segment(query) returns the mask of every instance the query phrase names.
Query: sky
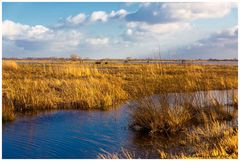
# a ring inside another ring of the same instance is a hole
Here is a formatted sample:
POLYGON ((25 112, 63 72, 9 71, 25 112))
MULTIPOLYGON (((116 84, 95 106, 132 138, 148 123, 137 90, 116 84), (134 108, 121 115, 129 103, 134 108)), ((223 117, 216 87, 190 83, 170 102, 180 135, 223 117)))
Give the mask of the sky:
POLYGON ((83 58, 126 58, 126 57, 139 58, 189 59, 230 59, 238 57, 238 7, 236 3, 228 2, 216 3, 172 3, 168 2, 148 3, 131 3, 109 2, 105 3, 101 2, 70 2, 37 2, 2 2, 2 29, 3 57, 15 57, 19 58, 34 57, 68 57, 72 54, 77 54, 83 58))

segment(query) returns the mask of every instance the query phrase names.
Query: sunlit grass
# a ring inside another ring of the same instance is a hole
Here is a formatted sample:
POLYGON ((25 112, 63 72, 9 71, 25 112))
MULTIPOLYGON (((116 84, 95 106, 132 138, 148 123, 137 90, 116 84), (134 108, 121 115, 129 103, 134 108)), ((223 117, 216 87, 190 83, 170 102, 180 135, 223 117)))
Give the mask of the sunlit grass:
POLYGON ((14 108, 12 101, 10 101, 4 94, 2 101, 2 121, 4 122, 11 121, 15 119, 14 108))
POLYGON ((105 109, 124 100, 130 99, 134 99, 154 94, 174 92, 184 92, 217 89, 230 89, 237 88, 237 66, 210 66, 198 65, 148 64, 138 64, 134 65, 126 64, 103 64, 99 65, 91 64, 83 64, 74 62, 50 63, 28 64, 18 64, 12 61, 3 61, 3 90, 9 97, 17 111, 28 110, 46 109, 67 108, 89 109, 94 108, 105 109))
POLYGON ((15 61, 7 60, 5 61, 3 61, 3 70, 16 70, 18 67, 17 63, 15 61))
MULTIPOLYGON (((225 106, 213 99, 209 99, 209 103, 204 105, 194 104, 193 99, 197 100, 201 99, 199 94, 194 97, 184 97, 184 101, 178 98, 172 106, 168 101, 168 93, 184 93, 189 94, 195 91, 222 90, 237 89, 238 80, 237 75, 237 66, 229 65, 202 65, 170 64, 98 64, 71 62, 44 62, 33 64, 18 64, 13 61, 3 61, 3 79, 2 83, 3 97, 3 121, 13 120, 16 112, 53 109, 86 109, 84 110, 96 109, 107 110, 125 100, 136 100, 139 102, 133 107, 131 127, 146 132, 152 136, 157 136, 162 135, 167 138, 181 134, 185 136, 185 140, 179 137, 179 143, 187 145, 191 145, 191 152, 183 150, 181 154, 178 153, 174 154, 158 149, 160 158, 237 158, 237 130, 232 127, 226 126, 226 122, 233 121, 237 116, 237 96, 233 96, 232 101, 233 110, 226 110, 225 106), (149 96, 162 95, 157 100, 149 99, 149 96)), ((136 156, 124 149, 121 155, 115 153, 113 154, 99 155, 100 158, 133 158, 136 156)))

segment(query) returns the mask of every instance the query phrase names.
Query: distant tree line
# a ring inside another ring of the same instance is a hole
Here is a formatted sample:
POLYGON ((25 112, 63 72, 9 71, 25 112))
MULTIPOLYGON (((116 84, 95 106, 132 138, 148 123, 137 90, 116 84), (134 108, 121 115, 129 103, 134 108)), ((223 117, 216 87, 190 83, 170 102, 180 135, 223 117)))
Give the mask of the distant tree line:
POLYGON ((63 57, 30 57, 23 58, 11 57, 3 57, 2 60, 71 60, 76 61, 83 60, 87 60, 91 61, 92 60, 104 62, 107 61, 128 61, 126 62, 133 61, 151 61, 153 60, 158 61, 159 60, 163 61, 167 60, 180 61, 190 61, 188 60, 195 61, 238 61, 238 59, 237 58, 229 59, 212 59, 214 58, 206 59, 160 59, 148 58, 144 59, 140 58, 134 58, 128 57, 124 59, 114 59, 108 58, 100 59, 82 58, 75 54, 71 54, 69 58, 63 57))

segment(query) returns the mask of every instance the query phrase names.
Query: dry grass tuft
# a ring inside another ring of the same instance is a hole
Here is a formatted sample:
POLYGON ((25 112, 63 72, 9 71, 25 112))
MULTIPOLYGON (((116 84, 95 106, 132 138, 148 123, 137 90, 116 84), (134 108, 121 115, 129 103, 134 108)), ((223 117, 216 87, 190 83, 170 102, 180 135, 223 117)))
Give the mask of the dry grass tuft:
POLYGON ((192 119, 192 117, 188 109, 181 106, 170 107, 170 105, 164 101, 160 101, 157 103, 150 100, 145 99, 145 100, 140 101, 139 106, 134 107, 132 114, 132 116, 133 122, 131 126, 134 127, 138 126, 142 130, 147 131, 151 134, 157 134, 159 133, 169 135, 184 130, 186 126, 192 119))
POLYGON ((131 125, 132 128, 141 132, 141 130, 147 131, 149 135, 154 135, 154 137, 163 136, 167 137, 166 139, 178 136, 174 146, 170 145, 168 146, 169 150, 165 151, 160 149, 158 150, 159 158, 236 158, 238 157, 238 130, 235 123, 237 111, 237 109, 232 106, 230 111, 226 106, 221 105, 218 101, 211 99, 209 101, 208 106, 203 106, 199 104, 191 104, 191 99, 186 98, 180 102, 176 102, 173 106, 168 102, 169 98, 166 96, 160 99, 145 99, 136 105, 133 109, 132 113, 133 119, 131 125), (181 151, 177 148, 181 147, 181 151))
POLYGON ((230 127, 225 123, 216 122, 212 122, 212 123, 207 124, 202 127, 198 127, 187 133, 187 137, 189 144, 192 148, 194 155, 190 156, 189 155, 188 153, 184 154, 183 157, 187 157, 204 158, 234 158, 236 159, 238 155, 238 131, 236 128, 232 128, 230 127))
MULTIPOLYGON (((177 140, 177 141, 174 147, 177 149, 179 147, 178 143, 184 142, 186 147, 179 151, 175 151, 174 149, 170 149, 170 151, 160 150, 162 149, 156 149, 159 155, 159 159, 214 159, 212 158, 219 159, 238 159, 238 129, 231 128, 224 123, 216 122, 211 123, 197 128, 190 131, 185 131, 186 136, 183 138, 178 138, 183 140, 177 140)), ((100 154, 98 155, 100 159, 136 159, 136 156, 131 152, 125 149, 119 153, 111 153, 105 152, 105 154, 100 154)))
POLYGON ((14 61, 8 60, 4 60, 3 63, 2 68, 3 66, 3 70, 16 70, 18 67, 17 63, 14 61))
POLYGON ((129 151, 125 149, 122 149, 121 152, 117 153, 110 153, 106 151, 103 152, 106 154, 99 154, 98 157, 100 159, 134 159, 135 157, 135 155, 129 151))
POLYGON ((131 127, 146 131, 152 134, 160 134, 158 133, 169 135, 178 133, 187 129, 192 126, 197 126, 206 124, 211 123, 215 121, 231 121, 237 118, 237 109, 232 110, 228 110, 224 105, 222 105, 217 101, 213 99, 210 99, 208 105, 204 105, 193 103, 191 97, 187 97, 183 98, 177 96, 175 101, 171 101, 172 95, 161 95, 154 98, 145 98, 140 100, 132 109, 132 120, 131 127), (180 99, 182 101, 176 101, 180 99))
POLYGON ((3 122, 12 121, 15 119, 14 108, 13 103, 3 94, 2 105, 2 120, 3 122))

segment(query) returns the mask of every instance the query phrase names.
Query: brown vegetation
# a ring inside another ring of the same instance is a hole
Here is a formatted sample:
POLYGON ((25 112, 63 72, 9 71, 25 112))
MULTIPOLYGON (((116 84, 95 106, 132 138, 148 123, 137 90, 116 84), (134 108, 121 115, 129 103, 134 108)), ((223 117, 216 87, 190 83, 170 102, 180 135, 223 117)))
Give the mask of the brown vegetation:
POLYGON ((68 108, 90 109, 93 108, 103 109, 127 99, 135 99, 144 96, 148 96, 153 94, 175 92, 184 92, 215 89, 228 89, 237 88, 237 66, 188 65, 158 64, 138 64, 134 65, 126 64, 103 64, 99 65, 93 64, 84 64, 76 62, 50 63, 42 63, 16 64, 15 62, 3 61, 3 90, 9 97, 17 111, 45 109, 68 108))
MULTIPOLYGON (((132 120, 130 127, 137 132, 141 132, 143 131, 154 138, 160 139, 163 138, 170 141, 166 145, 160 142, 153 143, 153 146, 159 154, 159 158, 234 158, 238 158, 238 130, 236 121, 237 119, 237 109, 232 106, 224 105, 217 101, 216 99, 210 98, 203 103, 199 103, 202 101, 195 102, 194 99, 200 99, 200 95, 191 95, 190 92, 187 96, 178 94, 172 99, 174 95, 165 94, 153 97, 148 97, 138 100, 132 107, 132 120)), ((105 154, 104 158, 110 158, 118 156, 117 154, 105 154)), ((134 157, 131 152, 125 150, 125 154, 127 151, 129 155, 134 157)), ((234 100, 230 101, 234 103, 234 100)))
POLYGON ((6 95, 3 95, 2 104, 2 121, 4 122, 11 121, 15 119, 14 108, 12 101, 8 99, 6 95))
MULTIPOLYGON (((125 100, 138 100, 138 103, 133 107, 132 116, 132 127, 146 132, 150 135, 158 136, 163 135, 169 138, 181 134, 185 139, 179 137, 179 141, 176 145, 180 144, 191 145, 191 152, 184 149, 179 153, 170 153, 166 151, 159 150, 159 158, 187 158, 191 157, 204 158, 237 158, 237 128, 226 126, 226 122, 232 121, 236 119, 237 109, 237 96, 232 97, 232 105, 234 110, 227 109, 216 100, 212 99, 206 104, 198 104, 195 100, 199 100, 201 96, 191 96, 191 92, 197 91, 237 89, 237 66, 226 65, 208 65, 164 64, 118 64, 104 63, 98 64, 90 63, 86 64, 77 61, 39 62, 18 64, 12 61, 3 61, 3 80, 2 84, 3 96, 3 121, 13 120, 15 112, 51 109, 98 109, 107 110, 113 105, 117 104, 125 100), (184 93, 189 94, 183 99, 177 96, 173 103, 169 102, 169 93, 184 93), (154 94, 158 95, 157 99, 150 99, 154 94)), ((100 158, 133 158, 135 156, 125 150, 121 155, 117 154, 100 155, 100 158)))

